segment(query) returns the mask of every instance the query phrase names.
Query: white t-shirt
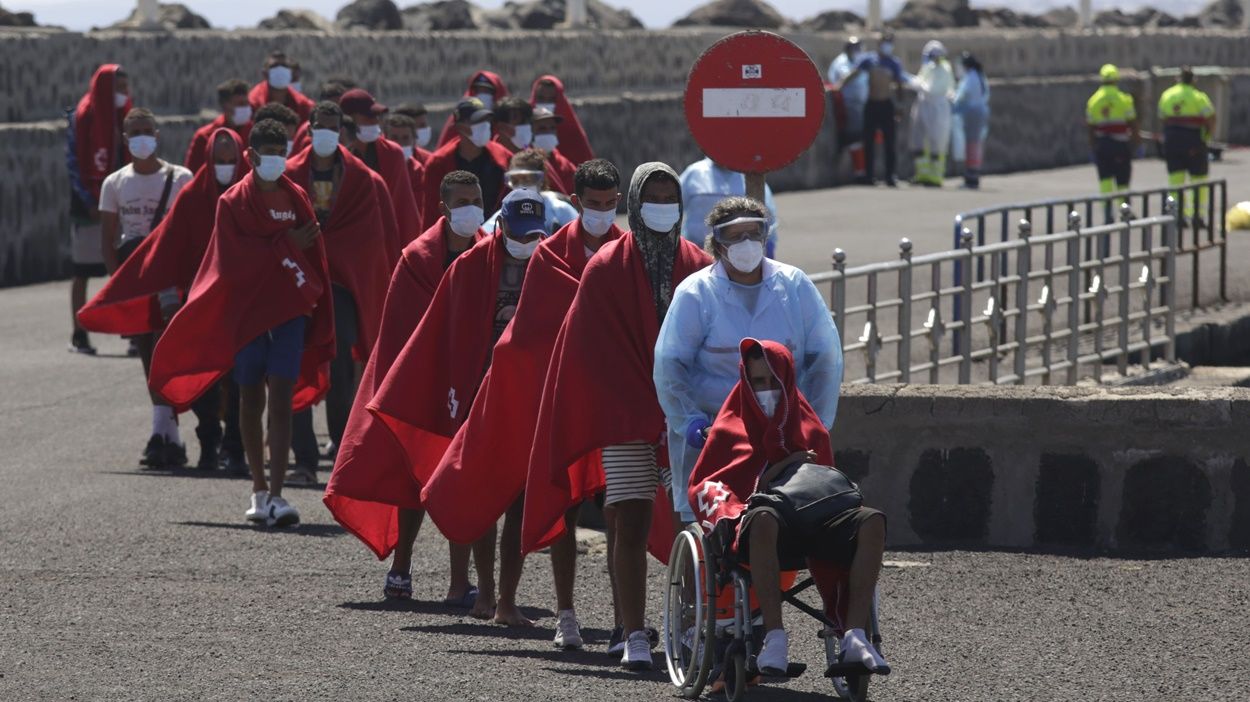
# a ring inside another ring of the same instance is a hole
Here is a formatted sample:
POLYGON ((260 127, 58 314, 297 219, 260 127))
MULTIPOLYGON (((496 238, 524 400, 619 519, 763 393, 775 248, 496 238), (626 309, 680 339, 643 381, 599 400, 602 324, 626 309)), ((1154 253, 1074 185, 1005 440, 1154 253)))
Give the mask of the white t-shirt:
POLYGON ((99 208, 103 212, 116 213, 119 218, 119 246, 130 240, 147 236, 152 229, 152 221, 161 199, 169 169, 173 169, 174 175, 165 209, 166 214, 170 210, 178 193, 192 178, 192 173, 182 166, 168 163, 162 160, 160 169, 154 173, 145 175, 136 173, 131 163, 106 177, 102 185, 99 208))

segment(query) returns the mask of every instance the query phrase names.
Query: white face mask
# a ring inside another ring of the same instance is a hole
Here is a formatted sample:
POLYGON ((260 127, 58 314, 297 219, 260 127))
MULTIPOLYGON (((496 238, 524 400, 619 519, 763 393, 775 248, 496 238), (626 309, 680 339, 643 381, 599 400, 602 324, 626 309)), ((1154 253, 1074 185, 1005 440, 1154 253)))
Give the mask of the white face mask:
POLYGON ((429 143, 432 136, 432 128, 428 126, 424 127, 421 127, 416 130, 415 140, 417 146, 424 147, 429 143))
POLYGON ((545 109, 555 115, 556 109, 556 103, 537 103, 535 106, 536 109, 545 109))
POLYGON ((521 260, 528 260, 532 255, 538 246, 542 239, 538 238, 528 243, 524 243, 517 241, 510 237, 504 236, 508 253, 514 258, 521 260))
POLYGON ((372 143, 378 140, 381 136, 382 130, 380 125, 375 124, 373 125, 360 125, 357 129, 357 136, 360 141, 366 143, 372 143))
POLYGON ((669 204, 649 203, 642 203, 640 210, 640 215, 646 227, 651 230, 658 233, 670 233, 681 217, 680 205, 676 203, 669 204))
POLYGON ((231 123, 237 126, 245 124, 251 120, 253 113, 251 105, 243 105, 234 107, 231 114, 231 123))
POLYGON ((414 146, 401 146, 401 151, 403 152, 405 159, 412 159, 414 151, 414 146))
POLYGON ((527 148, 533 140, 532 125, 516 125, 512 139, 513 144, 522 149, 527 148))
POLYGON ((764 257, 764 247, 762 243, 748 239, 726 247, 726 257, 734 268, 743 273, 751 273, 759 267, 764 257))
POLYGON ((285 66, 273 66, 268 71, 268 83, 271 88, 282 90, 291 86, 292 78, 292 72, 290 68, 285 66))
POLYGON ((223 186, 228 185, 233 179, 236 168, 234 164, 214 164, 214 169, 216 181, 223 186))
POLYGON ((116 92, 114 98, 115 108, 120 109, 124 107, 129 99, 129 95, 126 93, 116 92))
POLYGON ((324 158, 329 156, 335 152, 339 144, 339 132, 329 129, 313 129, 311 132, 311 143, 315 154, 324 158))
POLYGON ((537 134, 533 140, 536 147, 548 152, 552 152, 557 148, 559 143, 558 136, 552 133, 537 134))
POLYGON ((491 135, 491 125, 489 121, 485 121, 471 125, 470 142, 478 148, 484 147, 490 141, 491 135))
POLYGON ((275 155, 262 155, 260 158, 261 162, 255 170, 258 177, 267 182, 275 182, 281 177, 285 170, 286 166, 286 160, 283 156, 275 155))
POLYGON ((483 208, 473 205, 467 205, 450 210, 449 225, 453 233, 460 237, 467 238, 475 236, 484 220, 484 213, 483 208))
POLYGON ((615 221, 615 211, 611 210, 603 211, 586 208, 584 208, 581 217, 583 229, 596 238, 605 235, 615 221))
POLYGON ((153 155, 156 151, 157 141, 155 136, 140 135, 128 138, 128 150, 135 159, 140 160, 146 159, 153 155))
POLYGON ((773 417, 777 406, 781 397, 781 389, 776 390, 756 391, 755 394, 757 401, 764 413, 768 417, 773 417))
POLYGON ((477 93, 472 97, 475 97, 483 103, 485 109, 493 109, 493 101, 494 97, 492 93, 477 93))

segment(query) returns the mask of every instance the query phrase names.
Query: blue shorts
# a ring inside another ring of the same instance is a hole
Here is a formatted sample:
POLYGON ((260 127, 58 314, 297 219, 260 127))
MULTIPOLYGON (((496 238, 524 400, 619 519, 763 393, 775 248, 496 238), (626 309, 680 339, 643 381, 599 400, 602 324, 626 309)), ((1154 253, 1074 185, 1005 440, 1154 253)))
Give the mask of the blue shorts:
POLYGON ((254 385, 262 383, 267 376, 295 381, 299 376, 304 344, 307 318, 301 315, 275 327, 251 341, 236 354, 233 374, 238 385, 254 385))

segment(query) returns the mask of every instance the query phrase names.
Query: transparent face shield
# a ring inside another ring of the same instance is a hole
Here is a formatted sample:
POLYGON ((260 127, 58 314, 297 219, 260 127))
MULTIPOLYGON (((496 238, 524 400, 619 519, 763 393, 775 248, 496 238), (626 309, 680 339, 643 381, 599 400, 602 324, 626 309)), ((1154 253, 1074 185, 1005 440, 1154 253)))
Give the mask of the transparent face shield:
POLYGON ((764 218, 751 216, 743 216, 713 226, 712 231, 715 241, 725 246, 729 246, 749 240, 763 243, 768 237, 768 220, 764 218))
POLYGON ((509 188, 515 190, 528 189, 536 192, 541 190, 544 180, 545 175, 542 171, 524 170, 510 170, 505 173, 505 181, 509 188))

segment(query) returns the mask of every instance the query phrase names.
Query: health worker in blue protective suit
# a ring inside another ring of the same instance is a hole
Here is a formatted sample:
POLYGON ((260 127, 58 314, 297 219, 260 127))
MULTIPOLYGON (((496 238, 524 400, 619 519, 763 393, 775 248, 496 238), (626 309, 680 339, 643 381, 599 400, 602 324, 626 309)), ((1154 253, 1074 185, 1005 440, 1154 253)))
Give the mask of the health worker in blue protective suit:
MULTIPOLYGON (((684 213, 681 233, 683 237, 702 248, 710 231, 705 218, 715 205, 726 197, 746 195, 745 176, 741 173, 724 168, 707 157, 688 166, 681 174, 680 181, 684 213)), ((771 189, 765 185, 765 202, 769 215, 769 232, 765 255, 771 257, 775 255, 778 237, 778 227, 777 210, 771 189)))
POLYGON ((713 234, 708 249, 715 259, 714 264, 691 275, 676 288, 656 343, 654 377, 658 398, 666 416, 674 508, 686 522, 695 520, 686 496, 686 484, 706 438, 706 431, 739 378, 740 342, 745 337, 781 342, 792 352, 796 365, 798 386, 828 429, 834 423, 843 369, 841 341, 822 295, 803 271, 763 256, 769 219, 767 209, 756 200, 743 197, 722 198, 705 219, 713 234))

